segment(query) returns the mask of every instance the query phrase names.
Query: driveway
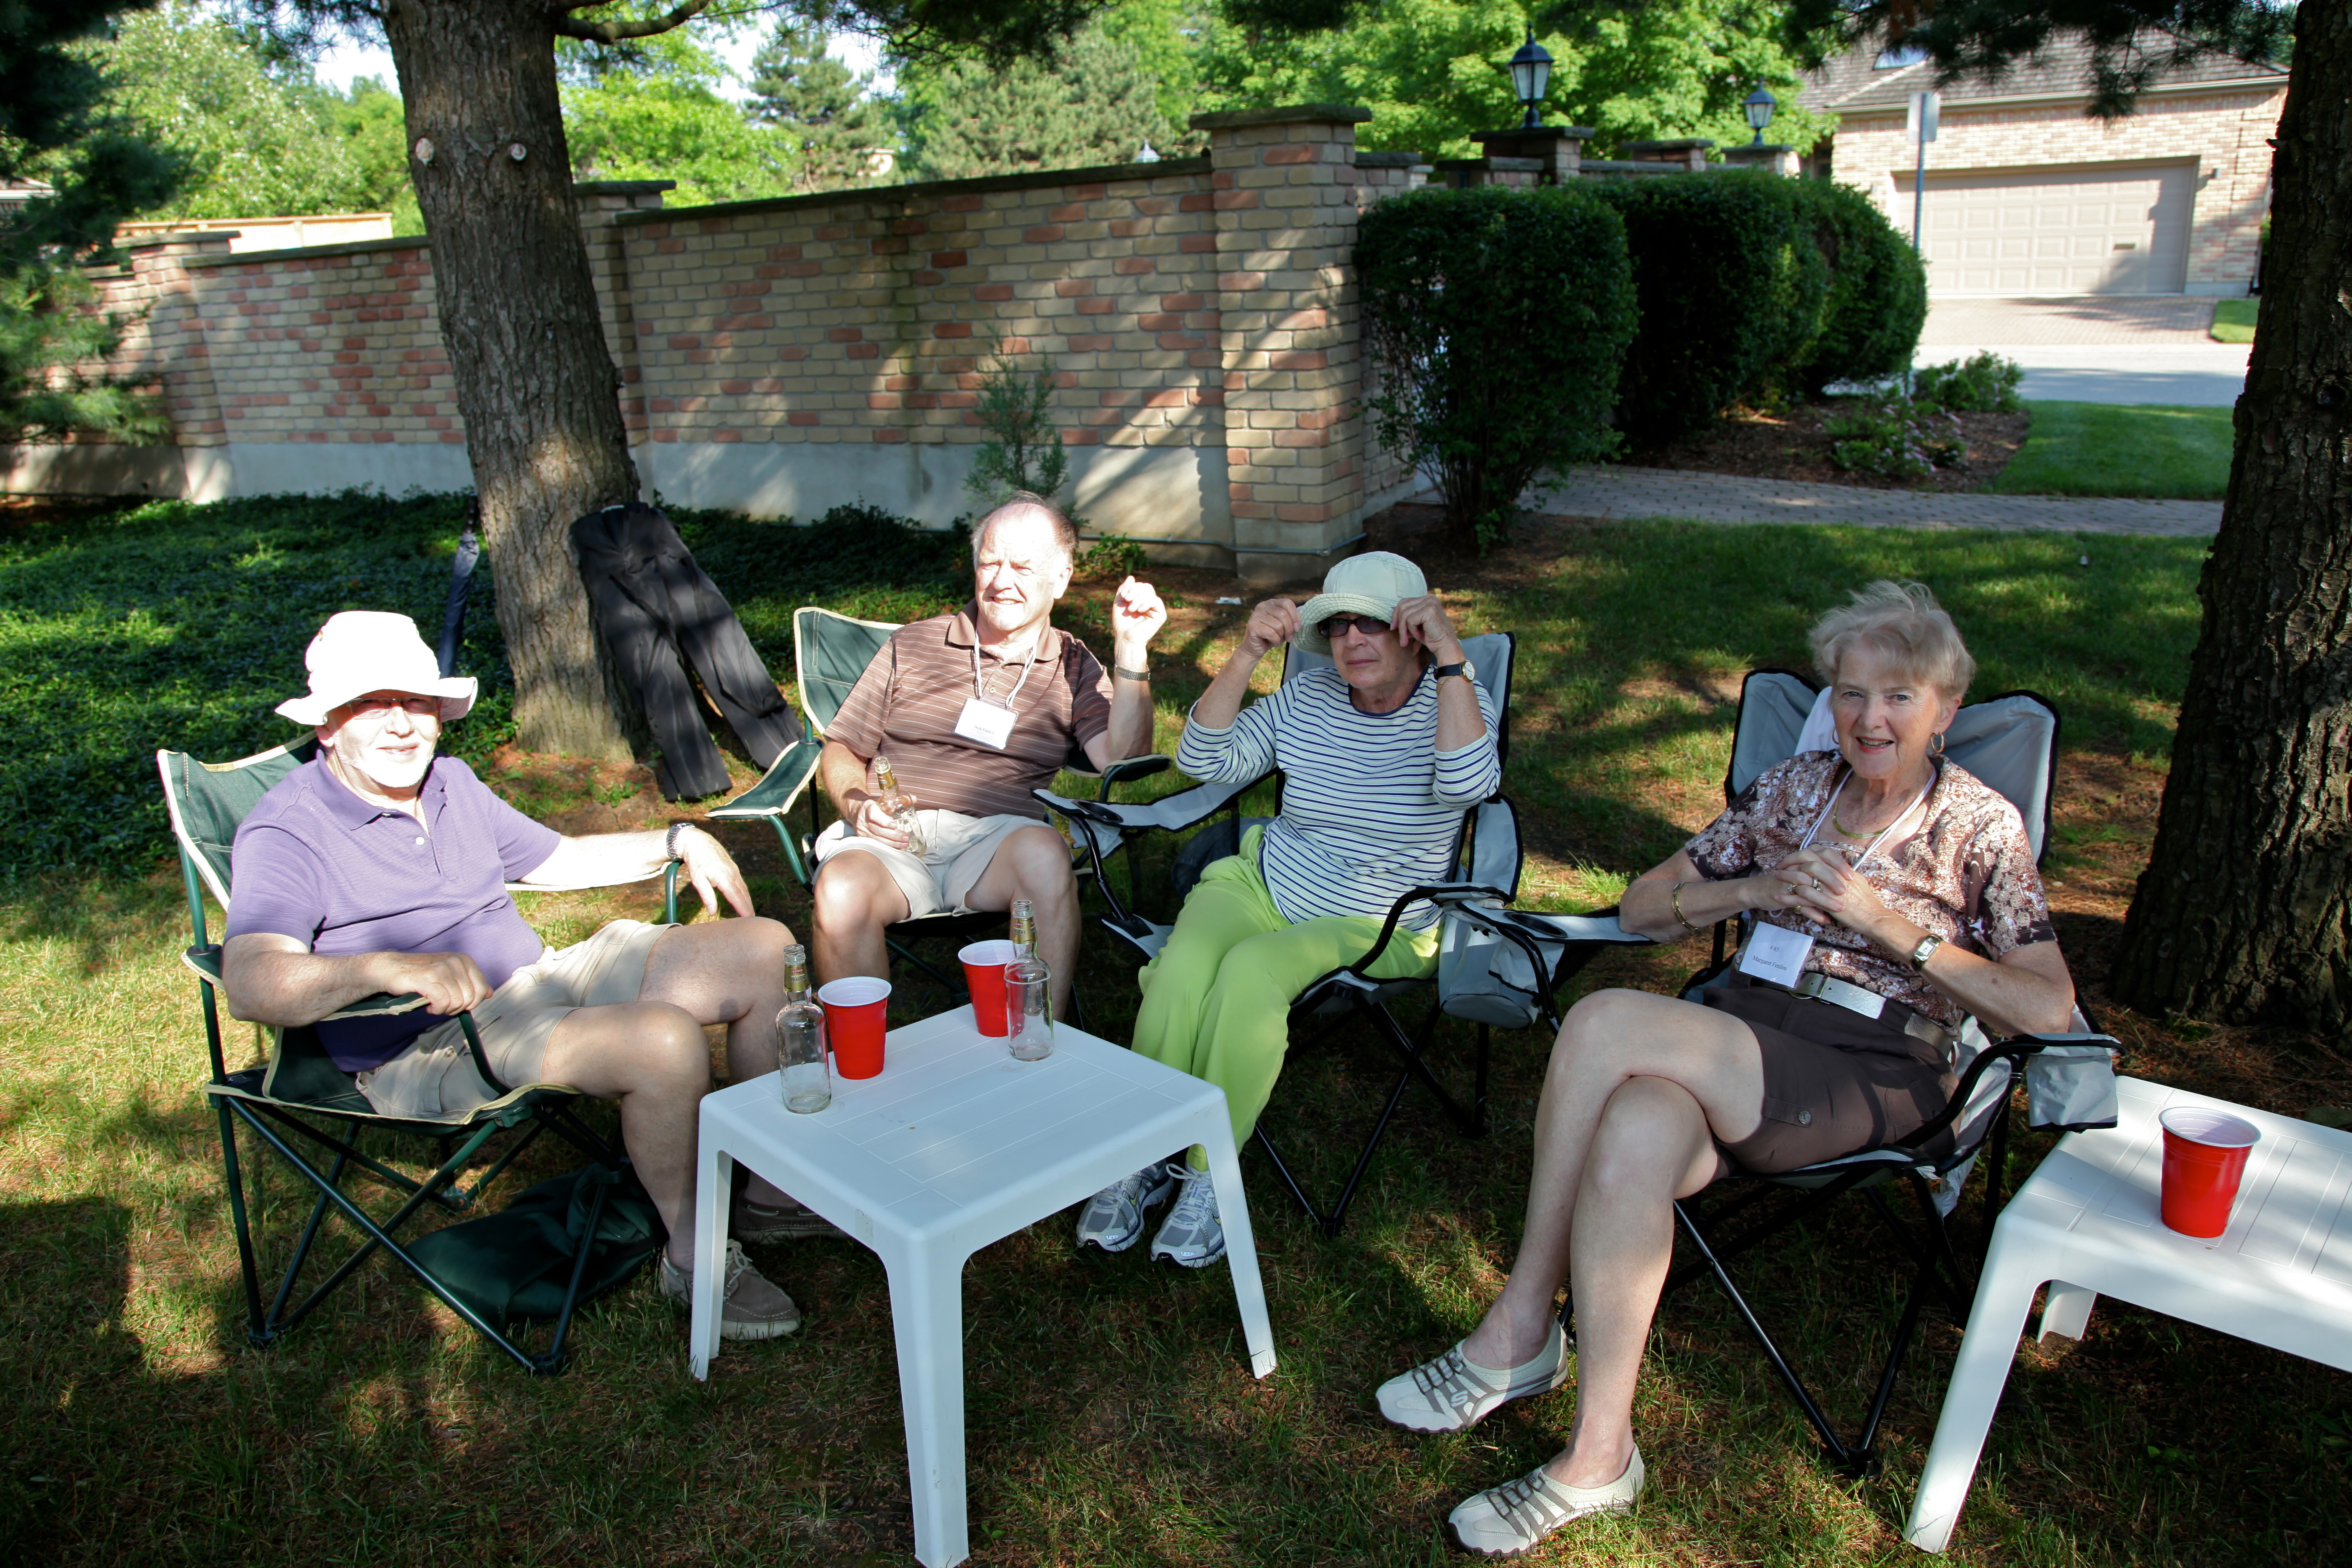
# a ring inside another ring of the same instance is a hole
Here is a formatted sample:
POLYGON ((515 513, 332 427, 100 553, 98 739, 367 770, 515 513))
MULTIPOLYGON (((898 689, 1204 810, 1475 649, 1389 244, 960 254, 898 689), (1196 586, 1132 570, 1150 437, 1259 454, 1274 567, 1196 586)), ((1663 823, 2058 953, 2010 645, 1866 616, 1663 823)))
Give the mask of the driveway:
POLYGON ((2206 331, 2215 300, 2185 296, 2088 296, 2018 300, 1950 299, 1933 300, 1917 354, 1920 363, 1937 363, 1988 349, 2024 366, 2023 397, 2120 404, 2158 404, 2229 406, 2242 390, 2249 347, 2213 342, 2206 331))

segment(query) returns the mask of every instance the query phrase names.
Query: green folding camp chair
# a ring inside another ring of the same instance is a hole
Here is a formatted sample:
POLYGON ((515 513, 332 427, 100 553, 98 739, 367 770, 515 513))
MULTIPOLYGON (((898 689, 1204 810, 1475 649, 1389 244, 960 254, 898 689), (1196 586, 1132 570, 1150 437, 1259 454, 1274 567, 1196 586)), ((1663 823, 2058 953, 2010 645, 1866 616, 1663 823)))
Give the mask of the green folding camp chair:
MULTIPOLYGON (((800 707, 812 735, 786 751, 754 786, 708 814, 714 819, 766 820, 774 830, 794 875, 805 889, 813 887, 821 789, 811 787, 826 733, 856 683, 899 624, 861 620, 815 606, 802 606, 793 615, 795 658, 800 707), (787 819, 805 795, 807 830, 795 835, 787 819)), ((955 913, 940 912, 893 924, 885 931, 889 950, 954 993, 963 984, 920 956, 909 944, 921 937, 961 938, 1002 925, 1003 916, 992 912, 955 913)), ((1171 765, 1169 756, 1154 754, 1114 762, 1097 774, 1084 752, 1074 748, 1064 769, 1100 780, 1100 799, 1108 800, 1113 785, 1161 773, 1171 765)), ((1097 857, 1084 870, 1092 871, 1100 863, 1097 857)))
MULTIPOLYGON (((242 1270, 250 1343, 266 1348, 296 1325, 381 1248, 499 1349, 530 1373, 561 1371, 570 1324, 587 1284, 593 1247, 582 1244, 545 1352, 531 1353, 475 1308, 399 1238, 403 1228, 428 1205, 461 1214, 544 1131, 551 1130, 614 1175, 625 1170, 627 1160, 573 1115, 570 1090, 501 1084, 486 1061, 469 1014, 457 1015, 472 1066, 492 1097, 488 1102, 451 1121, 410 1121, 380 1115, 326 1053, 313 1026, 275 1029, 267 1063, 233 1071, 227 1068, 220 1022, 221 947, 207 936, 205 896, 230 908, 230 850, 237 826, 268 789, 313 756, 316 742, 308 740, 226 763, 208 764, 183 753, 159 750, 156 759, 181 858, 194 935, 184 960, 197 977, 212 1071, 205 1088, 218 1115, 225 1178, 242 1270), (239 1124, 280 1157, 317 1196, 267 1308, 236 1145, 239 1124), (428 1176, 417 1181, 361 1150, 361 1136, 371 1130, 439 1143, 443 1153, 428 1176), (365 1238, 297 1302, 293 1299, 330 1210, 345 1218, 365 1238), (379 1223, 343 1187, 353 1172, 364 1172, 402 1196, 395 1211, 379 1223), (457 1177, 496 1135, 510 1129, 520 1133, 470 1187, 457 1185, 457 1177), (305 1146, 331 1155, 323 1169, 303 1152, 305 1146)), ((360 1000, 331 1016, 336 1019, 404 1013, 425 1005, 420 995, 376 995, 360 1000)), ((583 1235, 596 1237, 611 1183, 599 1182, 583 1235)), ((676 862, 663 874, 667 920, 677 920, 676 862)), ((625 1276, 602 1279, 607 1289, 625 1276)))

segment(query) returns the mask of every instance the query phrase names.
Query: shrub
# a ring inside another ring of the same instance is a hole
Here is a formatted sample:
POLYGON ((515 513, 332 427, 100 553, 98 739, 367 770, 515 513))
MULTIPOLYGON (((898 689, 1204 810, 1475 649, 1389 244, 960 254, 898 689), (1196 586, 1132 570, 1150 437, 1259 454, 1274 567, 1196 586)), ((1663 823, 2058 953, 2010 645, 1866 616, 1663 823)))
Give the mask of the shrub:
POLYGON ((1949 411, 2016 412, 2022 406, 2017 394, 2023 374, 2021 364, 1986 351, 1964 360, 1918 369, 1914 375, 1912 396, 1918 402, 1949 411))
POLYGON ((1953 416, 1935 406, 1896 395, 1880 395, 1860 400, 1854 407, 1829 421, 1828 433, 1835 439, 1831 454, 1832 462, 1842 469, 1866 472, 1895 479, 1914 480, 1926 477, 1933 468, 1952 467, 1965 462, 1966 447, 1953 416))
MULTIPOLYGON (((1066 479, 1068 464, 1062 437, 1052 415, 1051 401, 1058 374, 1050 357, 1040 356, 1035 370, 1024 372, 1005 352, 997 341, 981 374, 974 416, 988 437, 977 448, 972 470, 965 481, 965 491, 983 511, 992 510, 1017 491, 1025 490, 1052 500, 1066 479)), ((1083 528, 1085 521, 1072 514, 1073 524, 1083 528)))
POLYGON ((1113 532, 1104 535, 1082 552, 1076 563, 1077 574, 1088 576, 1132 576, 1143 573, 1149 565, 1149 557, 1144 546, 1133 540, 1113 532))
POLYGON ((1654 445, 1702 427, 1734 401, 1767 388, 1785 366, 1801 360, 1816 336, 1828 288, 1828 268, 1807 231, 1794 181, 1759 173, 1696 173, 1595 181, 1595 191, 1623 216, 1640 311, 1640 329, 1626 356, 1615 422, 1638 444, 1654 445))
POLYGON ((1827 180, 1782 180, 1781 184, 1794 198, 1829 272, 1817 337, 1789 369, 1788 385, 1816 397, 1832 382, 1874 380, 1901 372, 1910 362, 1927 310, 1927 274, 1918 255, 1865 193, 1827 180))
POLYGON ((1446 529, 1456 542, 1484 549, 1507 536, 1522 492, 1542 474, 1607 454, 1615 442, 1606 425, 1635 317, 1623 223, 1609 205, 1580 185, 1531 190, 1428 188, 1389 198, 1364 215, 1356 250, 1365 332, 1379 372, 1378 390, 1369 402, 1381 441, 1416 470, 1433 473, 1444 501, 1446 529))

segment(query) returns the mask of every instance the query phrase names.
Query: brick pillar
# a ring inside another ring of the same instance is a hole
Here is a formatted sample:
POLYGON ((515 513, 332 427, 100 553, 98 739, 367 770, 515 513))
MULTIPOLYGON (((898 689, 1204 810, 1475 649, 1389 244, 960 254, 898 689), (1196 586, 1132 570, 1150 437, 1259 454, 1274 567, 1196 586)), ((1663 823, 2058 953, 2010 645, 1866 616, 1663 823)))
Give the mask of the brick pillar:
POLYGON ((1799 154, 1791 144, 1769 144, 1736 146, 1724 150, 1723 163, 1738 167, 1759 168, 1774 174, 1793 177, 1799 174, 1799 154))
POLYGON ((625 426, 634 453, 648 440, 648 430, 636 322, 624 241, 629 232, 614 226, 624 213, 661 209, 665 193, 677 187, 674 180, 576 182, 572 187, 577 214, 583 232, 608 348, 621 377, 620 399, 625 426))
POLYGON ((1237 573, 1246 581, 1265 584, 1318 577, 1359 539, 1365 512, 1365 431, 1356 405, 1360 372, 1352 257, 1358 213, 1354 126, 1371 118, 1367 109, 1311 105, 1194 116, 1192 126, 1210 132, 1228 484, 1237 573))
POLYGON ((152 373, 161 387, 184 468, 184 497, 199 501, 219 500, 232 492, 226 421, 210 361, 202 311, 185 263, 193 258, 227 256, 235 231, 183 231, 155 237, 130 247, 136 294, 147 305, 143 346, 127 335, 125 348, 137 350, 134 364, 125 365, 119 355, 116 368, 152 373))

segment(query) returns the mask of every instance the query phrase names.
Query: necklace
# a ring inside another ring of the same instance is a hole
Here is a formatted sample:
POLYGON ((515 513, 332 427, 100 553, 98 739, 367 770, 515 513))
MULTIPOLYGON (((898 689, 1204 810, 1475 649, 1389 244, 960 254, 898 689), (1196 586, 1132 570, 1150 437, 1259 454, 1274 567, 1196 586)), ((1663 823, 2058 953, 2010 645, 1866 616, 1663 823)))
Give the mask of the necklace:
MULTIPOLYGON (((1837 795, 1832 798, 1831 819, 1832 826, 1841 836, 1852 839, 1859 839, 1868 837, 1874 829, 1866 826, 1860 828, 1847 827, 1836 809, 1838 800, 1842 798, 1843 785, 1842 781, 1837 795)), ((1906 814, 1909 808, 1905 807, 1906 814)))

